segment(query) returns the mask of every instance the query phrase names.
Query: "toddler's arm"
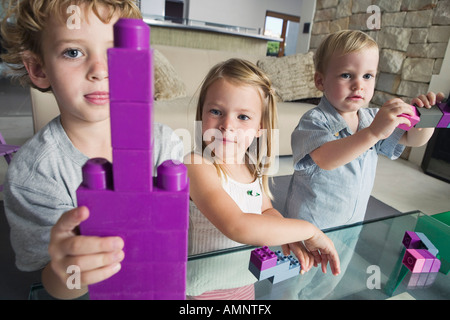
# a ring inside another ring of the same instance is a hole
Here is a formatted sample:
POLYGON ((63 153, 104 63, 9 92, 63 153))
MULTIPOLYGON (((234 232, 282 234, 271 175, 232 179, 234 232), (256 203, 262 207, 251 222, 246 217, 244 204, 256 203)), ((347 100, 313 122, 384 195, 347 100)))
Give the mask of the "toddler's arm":
POLYGON ((355 159, 377 143, 378 141, 389 137, 397 126, 402 123, 410 123, 405 117, 398 117, 402 113, 412 114, 411 107, 400 99, 392 99, 384 104, 380 109, 369 127, 363 129, 348 137, 328 142, 311 152, 310 156, 319 167, 325 170, 332 170, 348 163, 355 159))
MULTIPOLYGON (((412 128, 404 134, 400 140, 400 143, 407 146, 418 147, 424 145, 430 139, 434 132, 434 128, 412 128)), ((421 95, 414 99, 410 102, 415 105, 419 108, 430 108, 437 103, 441 102, 444 98, 444 93, 438 93, 437 96, 434 92, 430 92, 426 95, 421 95)))
POLYGON ((42 281, 45 288, 52 296, 62 299, 69 299, 76 298, 84 294, 88 291, 87 285, 102 281, 108 278, 120 270, 120 261, 124 259, 124 254, 122 250, 124 244, 122 239, 118 237, 105 237, 81 236, 76 234, 76 229, 80 223, 88 218, 89 212, 86 207, 78 207, 63 214, 51 230, 49 249, 51 260, 42 272, 42 281), (70 289, 67 285, 67 279, 71 275, 67 273, 67 268, 71 265, 77 265, 80 269, 80 288, 70 289))

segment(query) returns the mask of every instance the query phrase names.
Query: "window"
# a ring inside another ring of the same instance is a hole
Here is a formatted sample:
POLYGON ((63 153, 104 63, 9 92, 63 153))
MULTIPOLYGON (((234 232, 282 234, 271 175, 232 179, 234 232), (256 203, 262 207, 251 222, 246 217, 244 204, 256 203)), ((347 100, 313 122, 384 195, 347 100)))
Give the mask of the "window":
POLYGON ((268 41, 268 46, 267 55, 282 57, 287 53, 294 54, 298 36, 300 17, 270 11, 266 11, 264 34, 265 35, 278 37, 283 39, 282 42, 272 41, 268 41))

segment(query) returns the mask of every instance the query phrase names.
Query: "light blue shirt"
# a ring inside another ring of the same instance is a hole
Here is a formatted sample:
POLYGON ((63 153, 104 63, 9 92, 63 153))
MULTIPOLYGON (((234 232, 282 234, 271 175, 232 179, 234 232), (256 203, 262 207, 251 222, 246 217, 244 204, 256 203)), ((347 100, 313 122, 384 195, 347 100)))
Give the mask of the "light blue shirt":
MULTIPOLYGON (((309 221, 321 229, 327 229, 333 227, 360 222, 364 219, 366 208, 373 186, 376 171, 378 155, 381 154, 391 159, 399 158, 405 147, 397 143, 405 131, 397 128, 387 139, 381 140, 371 148, 349 163, 332 170, 324 170, 317 166, 310 156, 311 152, 327 142, 347 137, 353 135, 346 122, 324 96, 317 107, 304 114, 291 137, 291 142, 293 153, 294 173, 291 179, 283 215, 289 218, 295 218, 309 221)), ((358 110, 359 124, 358 130, 364 129, 370 125, 379 109, 375 108, 362 108, 358 110)))

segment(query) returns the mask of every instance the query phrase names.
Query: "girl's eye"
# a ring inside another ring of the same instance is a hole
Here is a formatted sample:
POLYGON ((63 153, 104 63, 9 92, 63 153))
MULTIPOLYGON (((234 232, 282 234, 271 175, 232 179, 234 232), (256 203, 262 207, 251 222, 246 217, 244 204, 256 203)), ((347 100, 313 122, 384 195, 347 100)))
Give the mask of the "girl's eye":
POLYGON ((348 73, 342 73, 340 77, 344 79, 350 79, 351 77, 352 76, 348 73))
POLYGON ((73 59, 78 58, 82 56, 82 52, 80 50, 76 49, 67 49, 63 52, 63 56, 67 58, 73 59))
POLYGON ((221 114, 219 110, 215 109, 211 109, 209 112, 214 115, 220 115, 221 114))
POLYGON ((250 118, 248 116, 244 115, 240 115, 239 114, 238 119, 243 120, 249 120, 250 118))

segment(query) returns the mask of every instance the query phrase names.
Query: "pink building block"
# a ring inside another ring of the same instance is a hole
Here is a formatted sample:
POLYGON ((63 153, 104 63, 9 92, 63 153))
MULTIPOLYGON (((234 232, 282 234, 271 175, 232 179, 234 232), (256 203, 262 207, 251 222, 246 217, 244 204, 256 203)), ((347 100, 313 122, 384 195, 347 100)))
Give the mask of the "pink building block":
POLYGON ((425 249, 407 249, 405 253, 404 257, 402 261, 405 266, 413 273, 423 273, 438 272, 441 264, 439 260, 425 249))
POLYGON ((107 236, 119 236, 123 238, 125 255, 120 271, 107 280, 89 286, 90 299, 185 299, 185 291, 187 255, 187 238, 189 210, 189 193, 186 167, 180 162, 169 160, 157 168, 157 179, 153 179, 152 151, 153 145, 152 134, 153 83, 152 52, 149 45, 150 37, 150 29, 142 20, 120 19, 114 27, 115 47, 108 50, 111 120, 111 129, 113 152, 113 165, 104 159, 91 159, 83 166, 83 181, 77 191, 78 206, 88 206, 91 216, 79 226, 83 235, 107 236))
POLYGON ((399 128, 408 131, 413 127, 420 121, 420 117, 416 107, 415 106, 411 106, 412 109, 414 113, 413 117, 407 114, 403 114, 399 116, 404 117, 410 120, 411 124, 410 126, 409 126, 405 124, 401 124, 397 127, 399 128))

